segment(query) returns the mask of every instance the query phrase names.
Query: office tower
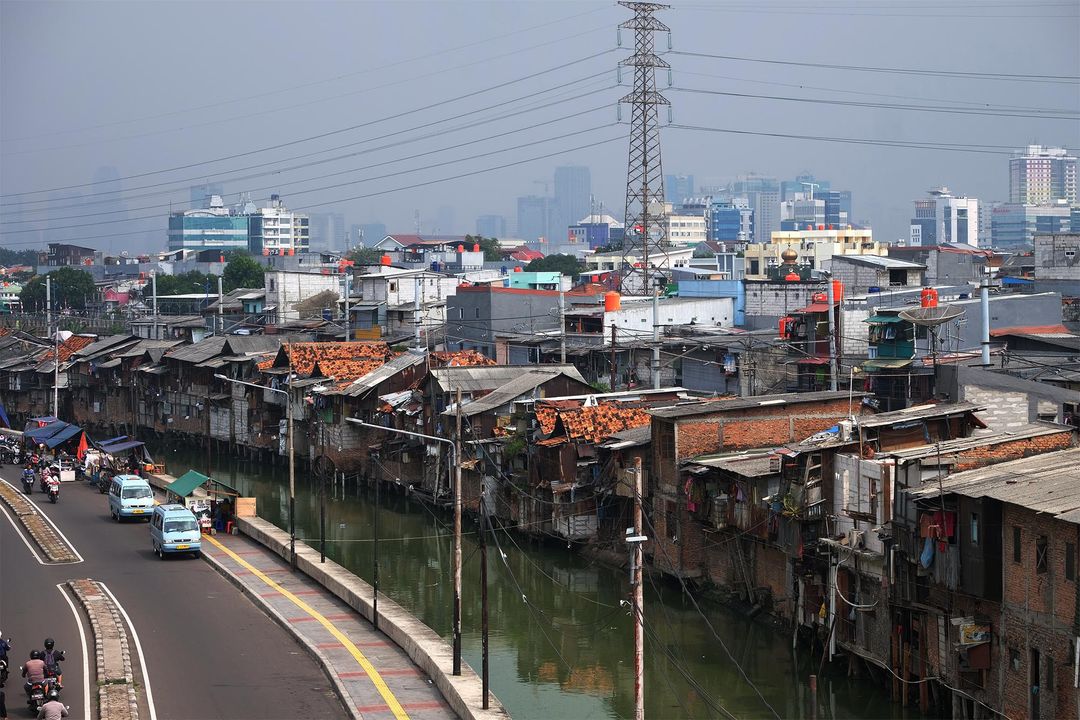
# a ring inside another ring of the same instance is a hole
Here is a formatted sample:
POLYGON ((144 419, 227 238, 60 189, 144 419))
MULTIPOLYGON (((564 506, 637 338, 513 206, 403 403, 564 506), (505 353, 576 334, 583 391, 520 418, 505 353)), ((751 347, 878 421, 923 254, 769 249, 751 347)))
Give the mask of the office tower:
POLYGON ((797 192, 791 198, 780 202, 780 216, 781 230, 795 230, 806 229, 807 225, 815 227, 826 225, 826 203, 824 199, 817 197, 812 197, 809 192, 797 192))
POLYGON ((530 243, 537 243, 542 239, 547 240, 549 236, 549 230, 552 224, 552 217, 554 209, 554 201, 550 198, 532 195, 517 198, 517 236, 530 243))
POLYGON ((310 243, 311 249, 321 251, 338 252, 345 249, 346 232, 344 214, 339 212, 323 212, 310 214, 310 243))
POLYGON ((194 185, 190 187, 190 198, 191 208, 209 208, 208 200, 212 196, 224 196, 223 184, 214 182, 216 183, 206 183, 198 185, 194 185))
POLYGON ((476 223, 476 234, 482 237, 488 237, 501 238, 507 236, 507 228, 506 217, 499 215, 482 215, 477 218, 476 223))
POLYGON ((1040 145, 1030 145, 1024 150, 1010 158, 1010 203, 1032 205, 1050 204, 1061 201, 1071 204, 1077 202, 1077 158, 1069 154, 1065 148, 1057 147, 1044 147, 1040 145))
POLYGON ((562 166, 555 169, 554 178, 554 210, 548 233, 552 238, 556 237, 561 242, 567 239, 569 226, 577 223, 590 214, 591 185, 591 173, 589 167, 579 166, 562 166))
POLYGON ((815 198, 823 195, 831 189, 831 184, 829 181, 815 178, 815 176, 809 173, 799 174, 794 180, 783 181, 779 184, 780 194, 780 201, 793 200, 796 193, 812 193, 815 198))
POLYGON ((853 219, 852 209, 853 197, 852 191, 842 190, 829 190, 823 193, 815 194, 825 200, 825 224, 837 227, 845 226, 851 223, 853 219))
POLYGON ((927 198, 914 201, 914 216, 911 221, 909 239, 912 246, 929 246, 941 243, 953 243, 977 246, 979 235, 979 204, 977 199, 952 194, 946 186, 930 190, 927 198))
POLYGON ((708 223, 708 239, 715 242, 732 243, 748 243, 753 236, 754 224, 754 212, 749 203, 748 199, 743 197, 729 200, 716 200, 710 204, 707 217, 708 223))
POLYGON ((672 174, 664 176, 664 181, 665 201, 674 205, 678 205, 688 198, 694 195, 695 191, 694 175, 672 174))

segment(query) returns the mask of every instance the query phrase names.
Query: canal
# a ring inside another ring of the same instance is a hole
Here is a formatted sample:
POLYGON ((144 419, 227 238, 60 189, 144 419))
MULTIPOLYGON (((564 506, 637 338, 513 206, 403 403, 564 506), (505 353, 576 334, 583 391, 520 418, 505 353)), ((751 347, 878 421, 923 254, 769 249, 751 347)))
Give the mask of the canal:
MULTIPOLYGON (((531 543, 516 534, 497 531, 497 545, 489 539, 489 575, 491 687, 515 720, 628 718, 633 716, 633 626, 628 610, 620 605, 629 591, 628 572, 599 565, 566 548, 531 543)), ((737 718, 810 718, 807 676, 816 672, 821 659, 804 648, 793 654, 790 636, 706 600, 699 600, 702 615, 674 584, 655 577, 645 582, 646 718, 724 718, 724 710, 737 718), (740 667, 762 697, 743 679, 740 667)), ((385 490, 377 508, 370 490, 338 487, 326 504, 327 556, 370 582, 373 568, 373 517, 379 513, 380 590, 450 641, 452 600, 450 516, 385 490)), ((819 680, 819 718, 914 718, 919 714, 890 702, 883 687, 846 677, 846 662, 819 680)), ((287 527, 287 470, 276 466, 235 463, 216 455, 211 474, 257 500, 258 515, 282 528, 287 527)), ((480 671, 480 572, 475 523, 466 517, 463 547, 463 658, 480 671)), ((297 535, 318 548, 319 500, 305 473, 297 477, 297 535)), ((170 473, 178 475, 190 469, 206 472, 206 452, 169 443, 158 447, 155 457, 166 461, 170 473)))

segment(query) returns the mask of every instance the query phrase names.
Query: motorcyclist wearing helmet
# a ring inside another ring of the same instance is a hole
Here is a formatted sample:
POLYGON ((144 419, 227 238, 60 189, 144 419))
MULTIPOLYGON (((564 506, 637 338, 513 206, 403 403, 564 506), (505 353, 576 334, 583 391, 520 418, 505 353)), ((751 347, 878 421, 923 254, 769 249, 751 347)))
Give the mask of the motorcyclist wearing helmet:
POLYGON ((37 718, 40 720, 60 720, 69 716, 68 708, 59 701, 59 694, 56 688, 51 688, 46 697, 46 701, 38 710, 37 718))
POLYGON ((45 669, 45 663, 42 657, 43 653, 37 649, 30 652, 30 659, 25 662, 22 669, 22 676, 28 679, 25 688, 29 692, 30 686, 35 683, 44 683, 46 678, 45 669))
POLYGON ((48 675, 56 678, 56 683, 58 688, 63 688, 62 677, 62 670, 59 663, 65 659, 65 652, 55 650, 55 641, 50 637, 44 640, 44 644, 45 650, 42 654, 42 659, 45 663, 46 671, 48 675))

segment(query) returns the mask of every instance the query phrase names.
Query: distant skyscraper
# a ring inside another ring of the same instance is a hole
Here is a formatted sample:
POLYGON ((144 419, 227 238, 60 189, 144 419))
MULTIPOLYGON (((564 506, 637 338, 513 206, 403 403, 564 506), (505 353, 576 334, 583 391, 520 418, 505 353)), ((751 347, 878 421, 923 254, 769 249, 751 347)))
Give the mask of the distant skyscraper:
POLYGON ((207 183, 203 184, 190 186, 190 197, 191 207, 195 209, 209 207, 208 202, 209 198, 215 195, 223 197, 224 195, 223 185, 220 183, 207 183))
POLYGON ((325 212, 310 214, 310 246, 312 250, 338 252, 345 249, 346 234, 344 214, 337 212, 325 212))
POLYGON ((541 238, 550 238, 549 231, 551 226, 554 212, 554 201, 550 198, 532 195, 517 198, 517 235, 524 240, 531 243, 535 243, 541 238))
POLYGON ((850 224, 853 220, 852 210, 853 196, 852 191, 829 190, 819 195, 825 200, 826 217, 825 222, 837 228, 850 224))
POLYGON ((739 179, 732 183, 731 191, 737 195, 746 197, 754 211, 754 242, 761 243, 771 242, 772 233, 780 230, 780 185, 775 178, 755 175, 751 175, 739 179))
POLYGON ((499 238, 507 236, 507 227, 506 218, 501 215, 482 215, 477 218, 476 223, 476 234, 482 237, 492 237, 499 238))
POLYGON ((714 201, 710 204, 707 217, 708 223, 708 239, 715 242, 732 243, 748 243, 753 236, 754 222, 754 214, 747 198, 734 198, 730 201, 726 200, 714 201))
POLYGON ((695 191, 694 175, 673 175, 665 175, 664 180, 665 201, 674 205, 679 205, 686 199, 694 195, 695 191))
POLYGON ((915 213, 910 226, 910 244, 914 246, 929 246, 941 243, 953 243, 977 246, 979 235, 979 204, 977 199, 952 194, 946 187, 930 190, 928 198, 914 201, 915 213))
POLYGON ((568 228, 582 220, 590 214, 591 182, 591 173, 589 167, 579 166, 563 166, 555 168, 554 179, 554 211, 548 232, 552 237, 557 236, 560 243, 568 238, 568 228))
POLYGON ((1010 159, 1010 202, 1016 204, 1039 205, 1064 201, 1071 204, 1077 202, 1077 157, 1068 154, 1066 148, 1029 145, 1025 150, 1010 159))
POLYGON ((795 180, 784 181, 780 183, 780 201, 785 201, 794 199, 794 193, 808 193, 812 190, 815 198, 824 196, 824 194, 830 190, 831 185, 830 181, 815 178, 813 174, 806 173, 796 176, 795 180))

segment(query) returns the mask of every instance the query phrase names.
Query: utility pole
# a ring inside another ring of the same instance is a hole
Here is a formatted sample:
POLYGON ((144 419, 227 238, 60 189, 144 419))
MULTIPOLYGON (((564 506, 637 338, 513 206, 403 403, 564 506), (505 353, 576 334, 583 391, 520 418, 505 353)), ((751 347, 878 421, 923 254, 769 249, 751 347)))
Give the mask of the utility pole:
POLYGON ((220 275, 217 280, 218 288, 218 335, 224 335, 225 329, 223 311, 223 281, 220 275))
POLYGON ((828 319, 829 351, 830 373, 830 389, 836 392, 838 385, 837 343, 838 339, 836 329, 834 287, 831 274, 825 273, 827 289, 828 319))
POLYGON ((565 307, 565 294, 562 288, 560 274, 559 305, 559 322, 560 344, 560 364, 566 364, 566 330, 565 307))
POLYGON ((153 339, 160 341, 157 294, 156 269, 152 274, 153 312, 153 339))
POLYGON ((461 538, 462 528, 461 435, 461 409, 462 395, 460 386, 456 393, 456 427, 454 461, 454 484, 453 493, 454 515, 453 570, 454 578, 453 635, 453 675, 461 675, 461 597, 462 577, 461 538))
POLYGON ((293 400, 291 395, 293 372, 293 364, 290 344, 286 346, 289 359, 289 372, 287 390, 285 395, 287 412, 289 472, 289 517, 290 539, 290 563, 293 571, 297 570, 297 560, 295 544, 296 538, 295 511, 295 473, 293 400))
POLYGON ((482 484, 480 499, 480 523, 481 601, 482 651, 482 709, 489 710, 489 626, 488 587, 487 532, 490 528, 484 487, 482 484))
POLYGON ((421 326, 422 304, 421 300, 422 288, 422 278, 418 275, 415 281, 414 310, 415 340, 415 345, 418 350, 421 349, 421 326))
POLYGON ((628 539, 633 549, 632 568, 633 576, 632 581, 635 655, 634 660, 635 680, 634 684, 635 696, 635 720, 644 720, 644 665, 643 592, 643 545, 646 539, 643 533, 642 502, 643 482, 642 460, 639 455, 635 458, 634 477, 634 536, 628 539))
POLYGON ((658 290, 654 289, 652 301, 653 327, 652 375, 653 377, 653 388, 658 390, 661 386, 660 372, 661 368, 659 320, 659 303, 658 290))
POLYGON ((52 336, 54 347, 54 367, 52 416, 58 419, 58 382, 59 354, 59 323, 57 322, 55 331, 52 325, 52 304, 51 277, 46 276, 47 334, 52 336))
POLYGON ((610 385, 609 390, 613 392, 615 391, 617 376, 616 353, 616 335, 617 329, 613 318, 613 323, 611 327, 610 378, 610 385))
POLYGON ((634 30, 635 52, 619 64, 634 69, 633 91, 619 100, 631 106, 630 135, 625 210, 625 230, 627 237, 623 244, 621 288, 624 293, 636 291, 636 284, 626 276, 636 274, 632 259, 639 248, 636 241, 627 241, 634 233, 640 239, 642 288, 648 290, 650 275, 650 244, 662 257, 667 244, 667 230, 662 218, 656 218, 658 230, 655 236, 649 231, 650 204, 664 208, 664 192, 658 114, 658 105, 670 106, 670 102, 656 90, 655 68, 670 69, 670 65, 654 53, 654 32, 670 32, 670 28, 654 17, 654 13, 670 6, 658 3, 621 0, 618 4, 632 11, 635 17, 620 24, 619 29, 634 30))
POLYGON ((380 489, 383 479, 382 463, 380 457, 379 468, 379 475, 375 482, 375 509, 373 517, 373 628, 378 631, 379 623, 378 603, 379 583, 379 559, 378 546, 379 536, 378 517, 381 511, 381 504, 380 489))

